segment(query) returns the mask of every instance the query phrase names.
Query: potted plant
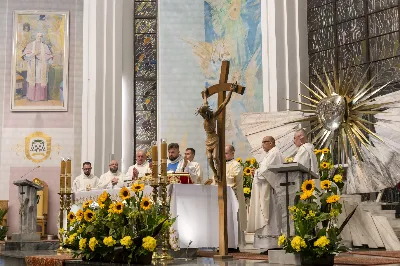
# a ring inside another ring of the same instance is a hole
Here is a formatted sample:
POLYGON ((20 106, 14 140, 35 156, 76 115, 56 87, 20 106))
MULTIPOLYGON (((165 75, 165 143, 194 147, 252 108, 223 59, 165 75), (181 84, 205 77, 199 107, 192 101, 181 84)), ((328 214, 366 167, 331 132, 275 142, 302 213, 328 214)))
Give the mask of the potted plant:
POLYGON ((97 202, 89 201, 85 202, 80 210, 75 213, 70 212, 67 217, 72 228, 69 232, 66 233, 64 246, 68 248, 72 249, 74 257, 80 257, 84 260, 122 263, 151 264, 152 255, 157 245, 156 236, 168 229, 175 220, 160 214, 158 205, 147 196, 143 194, 144 184, 140 183, 134 183, 131 188, 124 187, 120 190, 119 197, 119 201, 115 201, 111 200, 110 195, 105 191, 98 197, 97 202))

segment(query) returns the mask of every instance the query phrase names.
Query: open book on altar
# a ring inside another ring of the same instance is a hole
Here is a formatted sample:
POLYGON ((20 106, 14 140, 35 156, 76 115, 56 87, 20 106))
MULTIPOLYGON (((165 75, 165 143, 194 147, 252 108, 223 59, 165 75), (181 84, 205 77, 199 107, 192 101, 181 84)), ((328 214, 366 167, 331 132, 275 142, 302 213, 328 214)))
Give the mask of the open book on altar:
POLYGON ((177 173, 168 173, 168 175, 169 183, 173 183, 188 184, 193 184, 193 182, 191 178, 189 173, 179 172, 175 172, 177 173))

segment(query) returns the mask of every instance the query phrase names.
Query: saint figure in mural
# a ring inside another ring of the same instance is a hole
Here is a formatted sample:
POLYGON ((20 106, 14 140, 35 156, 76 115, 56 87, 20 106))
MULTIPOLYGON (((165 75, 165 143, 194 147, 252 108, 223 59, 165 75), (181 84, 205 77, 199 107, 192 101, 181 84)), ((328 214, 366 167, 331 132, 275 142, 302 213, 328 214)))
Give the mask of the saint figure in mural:
POLYGON ((52 64, 53 56, 51 51, 47 44, 43 43, 43 33, 37 33, 35 40, 27 45, 23 51, 22 55, 23 59, 27 62, 27 78, 28 86, 26 95, 28 100, 33 101, 44 101, 48 99, 47 90, 48 74, 49 64, 52 64))

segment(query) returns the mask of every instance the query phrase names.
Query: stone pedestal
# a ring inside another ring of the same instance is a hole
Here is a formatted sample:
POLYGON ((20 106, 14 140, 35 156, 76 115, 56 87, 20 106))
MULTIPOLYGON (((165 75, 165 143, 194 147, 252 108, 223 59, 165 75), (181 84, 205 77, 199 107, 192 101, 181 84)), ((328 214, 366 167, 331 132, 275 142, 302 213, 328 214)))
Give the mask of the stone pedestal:
POLYGON ((291 253, 285 253, 285 250, 269 250, 268 253, 268 262, 271 264, 290 265, 301 265, 301 262, 300 255, 291 253))
POLYGON ((13 233, 12 238, 13 242, 17 241, 21 242, 40 241, 40 235, 36 233, 37 217, 37 191, 42 190, 43 187, 31 181, 25 179, 23 180, 18 180, 13 182, 14 185, 18 186, 19 192, 20 206, 19 210, 20 220, 20 233, 13 233))

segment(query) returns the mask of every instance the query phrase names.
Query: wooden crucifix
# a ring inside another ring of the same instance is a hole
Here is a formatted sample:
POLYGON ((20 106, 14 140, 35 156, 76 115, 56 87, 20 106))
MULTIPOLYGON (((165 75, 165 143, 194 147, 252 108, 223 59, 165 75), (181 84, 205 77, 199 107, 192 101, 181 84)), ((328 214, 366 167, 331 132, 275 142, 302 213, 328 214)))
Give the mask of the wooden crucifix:
POLYGON ((227 214, 227 194, 225 148, 225 108, 229 101, 233 92, 243 95, 246 88, 235 83, 227 83, 229 72, 229 61, 222 61, 219 83, 208 88, 204 91, 202 91, 202 96, 204 100, 204 104, 199 108, 198 112, 204 119, 204 128, 207 134, 206 144, 207 156, 210 166, 214 173, 214 178, 218 185, 219 226, 219 257, 226 258, 228 254, 227 214), (208 105, 207 98, 217 93, 218 93, 218 107, 216 111, 212 112, 208 105), (229 91, 228 97, 226 97, 226 91, 229 91), (217 130, 215 133, 215 126, 217 130))

